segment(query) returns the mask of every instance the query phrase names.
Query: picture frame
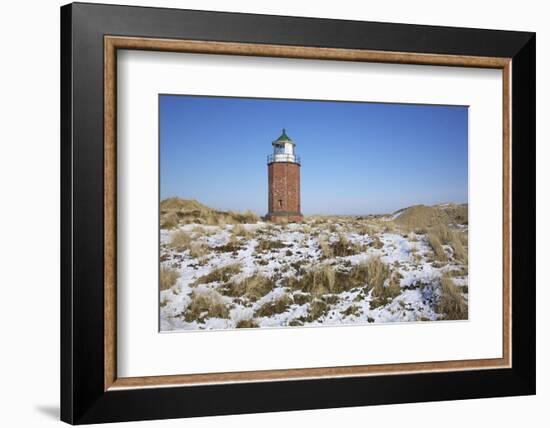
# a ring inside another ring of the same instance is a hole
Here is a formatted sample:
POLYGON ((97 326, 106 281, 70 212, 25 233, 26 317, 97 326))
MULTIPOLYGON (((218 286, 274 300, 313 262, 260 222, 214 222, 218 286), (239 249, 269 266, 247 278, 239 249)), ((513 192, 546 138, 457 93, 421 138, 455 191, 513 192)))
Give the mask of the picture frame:
POLYGON ((535 33, 519 32, 197 11, 74 3, 61 7, 61 420, 77 424, 355 406, 535 394, 535 33), (502 69, 503 95, 503 159, 486 159, 503 164, 503 287, 502 358, 374 365, 307 368, 122 378, 117 375, 117 150, 117 50, 132 50, 400 64, 431 65, 502 69))

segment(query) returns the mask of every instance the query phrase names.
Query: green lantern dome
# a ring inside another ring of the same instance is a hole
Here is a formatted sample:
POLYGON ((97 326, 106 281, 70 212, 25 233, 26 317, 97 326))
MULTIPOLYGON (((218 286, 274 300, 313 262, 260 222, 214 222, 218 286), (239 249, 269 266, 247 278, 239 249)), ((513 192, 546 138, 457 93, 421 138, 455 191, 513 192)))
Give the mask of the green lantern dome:
POLYGON ((289 142, 293 144, 294 144, 293 140, 286 134, 286 131, 283 127, 282 132, 282 134, 272 143, 276 143, 289 142))

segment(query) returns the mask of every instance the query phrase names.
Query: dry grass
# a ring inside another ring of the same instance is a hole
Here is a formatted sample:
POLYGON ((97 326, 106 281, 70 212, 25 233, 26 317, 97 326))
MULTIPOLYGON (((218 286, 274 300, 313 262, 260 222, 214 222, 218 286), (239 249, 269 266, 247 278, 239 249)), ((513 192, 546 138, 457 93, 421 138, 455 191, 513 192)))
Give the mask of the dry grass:
POLYGON ((282 313, 286 311, 294 301, 287 295, 284 295, 276 299, 266 303, 259 308, 256 312, 255 315, 259 317, 269 317, 273 315, 282 313))
POLYGON ((371 236, 376 234, 376 230, 373 226, 363 222, 360 222, 360 223, 353 226, 353 231, 361 235, 364 235, 371 236))
POLYGON ((388 284, 385 286, 373 289, 372 295, 373 299, 369 302, 369 307, 372 308, 385 305, 396 297, 400 295, 403 291, 400 286, 400 274, 394 274, 388 284))
POLYGON ((389 267, 384 263, 378 257, 374 257, 365 262, 358 265, 351 275, 356 278, 365 280, 367 285, 367 289, 372 289, 376 295, 382 295, 385 282, 389 277, 391 273, 389 267))
POLYGON ((260 219, 255 213, 249 210, 248 210, 241 213, 233 211, 230 211, 227 213, 235 222, 245 224, 257 223, 260 219))
MULTIPOLYGON (((428 240, 431 237, 436 236, 441 243, 450 245, 453 250, 453 255, 455 259, 464 263, 467 263, 468 259, 467 251, 465 249, 462 242, 461 234, 455 230, 451 229, 445 225, 441 224, 431 229, 428 235, 428 240)), ((440 261, 445 261, 448 259, 443 251, 444 259, 440 259, 435 249, 433 250, 436 254, 436 259, 440 261)))
POLYGON ((380 249, 383 248, 384 244, 383 243, 379 238, 378 236, 373 236, 371 241, 368 244, 368 246, 376 249, 380 249))
POLYGON ((258 328, 259 326, 257 322, 253 319, 244 319, 246 320, 241 320, 237 322, 236 327, 237 328, 258 328))
POLYGON ((437 234, 433 232, 428 232, 427 237, 428 242, 434 253, 434 257, 436 261, 443 262, 447 262, 447 257, 440 240, 437 234))
POLYGON ((462 205, 450 204, 443 206, 433 206, 417 205, 399 211, 401 214, 393 221, 398 225, 412 231, 418 230, 419 231, 435 227, 442 224, 445 225, 453 223, 460 224, 468 224, 468 205, 462 205))
POLYGON ((253 236, 253 232, 249 230, 242 225, 241 224, 237 224, 233 226, 232 230, 232 234, 237 237, 243 237, 248 239, 252 237, 253 236))
POLYGON ((468 263, 468 256, 467 252, 464 248, 457 236, 450 244, 453 250, 453 252, 454 258, 464 263, 468 263))
POLYGON ((441 294, 436 305, 436 311, 443 315, 443 319, 452 320, 464 320, 468 318, 468 309, 467 302, 464 298, 460 289, 448 275, 443 275, 441 279, 441 294))
POLYGON ((225 283, 229 281, 233 276, 241 272, 241 268, 240 264, 236 263, 214 269, 207 274, 198 278, 194 283, 194 285, 203 284, 214 282, 218 282, 225 283))
POLYGON ((310 293, 315 295, 319 295, 336 292, 335 281, 336 276, 333 268, 328 265, 323 265, 322 267, 308 271, 300 278, 292 277, 293 278, 288 278, 285 285, 294 290, 299 290, 306 293, 310 293))
POLYGON ((179 276, 178 271, 174 269, 169 267, 161 266, 160 269, 160 289, 165 290, 169 289, 175 285, 179 276))
POLYGON ((210 249, 206 244, 201 241, 195 240, 191 237, 191 235, 181 230, 173 233, 169 245, 170 247, 179 252, 183 251, 188 250, 191 257, 198 258, 202 257, 208 253, 210 249))
POLYGON ((241 297, 245 296, 254 301, 262 297, 272 290, 275 286, 275 280, 257 273, 239 281, 232 280, 220 287, 219 290, 222 294, 233 297, 241 297))
POLYGON ((362 288, 366 291, 373 289, 373 295, 378 296, 394 295, 397 290, 401 292, 398 281, 397 284, 398 290, 394 287, 389 290, 385 286, 386 280, 390 279, 391 275, 390 268, 377 257, 373 257, 367 261, 359 264, 353 267, 348 271, 337 271, 329 265, 323 265, 322 267, 308 271, 300 277, 294 277, 286 280, 285 285, 292 289, 318 296, 329 294, 339 293, 357 288, 362 288))
POLYGON ((174 212, 169 212, 164 215, 161 215, 161 219, 160 224, 161 229, 172 229, 179 225, 179 220, 177 214, 174 212))
POLYGON ((287 245, 283 243, 283 242, 279 240, 274 240, 262 239, 258 241, 258 243, 255 248, 255 251, 258 253, 270 251, 275 249, 279 249, 287 247, 287 245))
POLYGON ((244 248, 244 244, 234 235, 231 235, 228 242, 226 244, 217 246, 216 247, 212 247, 211 250, 218 252, 227 252, 236 253, 244 248))
POLYGON ((160 218, 161 228, 166 229, 170 229, 182 224, 189 224, 194 223, 206 225, 215 225, 222 226, 226 224, 251 223, 255 223, 259 221, 259 217, 251 211, 246 211, 242 213, 231 211, 226 212, 212 209, 202 204, 195 200, 189 200, 178 198, 168 198, 160 202, 160 218))
POLYGON ((171 234, 171 238, 169 244, 170 247, 180 252, 186 250, 189 246, 192 241, 192 239, 190 235, 184 231, 179 230, 171 234))
POLYGON ((303 305, 310 302, 312 298, 311 294, 298 292, 299 293, 294 293, 292 297, 293 297, 294 302, 299 305, 303 305))
POLYGON ((330 306, 325 302, 321 300, 315 300, 310 303, 308 314, 304 321, 311 322, 317 320, 322 317, 326 315, 330 310, 330 306))
POLYGON ((191 257, 196 258, 200 258, 206 255, 210 252, 210 248, 207 245, 200 241, 194 241, 188 247, 191 257))
POLYGON ((348 238, 344 234, 339 234, 338 239, 330 244, 331 251, 334 257, 343 257, 352 255, 360 253, 362 250, 361 246, 350 242, 348 238))
POLYGON ((222 296, 214 290, 207 290, 199 293, 193 292, 191 297, 192 299, 190 304, 185 311, 184 314, 185 321, 189 322, 196 321, 201 322, 208 318, 223 318, 225 319, 229 317, 229 309, 223 300, 222 296))
POLYGON ((346 310, 342 312, 342 315, 346 316, 358 316, 361 312, 361 308, 358 306, 354 304, 351 304, 346 310))
POLYGON ((332 258, 333 256, 333 252, 330 244, 327 235, 320 235, 318 238, 318 242, 323 258, 332 258))
POLYGON ((446 272, 446 275, 450 277, 463 277, 468 276, 468 267, 467 265, 460 268, 461 269, 456 269, 450 270, 446 272))

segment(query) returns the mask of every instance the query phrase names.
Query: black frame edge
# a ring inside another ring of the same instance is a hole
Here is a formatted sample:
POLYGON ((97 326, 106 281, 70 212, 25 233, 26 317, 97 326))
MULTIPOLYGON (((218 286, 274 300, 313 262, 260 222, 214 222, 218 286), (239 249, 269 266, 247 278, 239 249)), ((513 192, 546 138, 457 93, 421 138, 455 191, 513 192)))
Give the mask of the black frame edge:
POLYGON ((512 356, 513 368, 523 380, 525 389, 531 394, 536 394, 536 36, 533 32, 527 41, 512 59, 512 178, 512 356))
POLYGON ((73 352, 72 345, 73 339, 72 256, 72 139, 72 102, 73 98, 72 87, 72 65, 73 61, 72 48, 72 5, 61 6, 60 13, 60 21, 61 25, 60 38, 60 132, 61 139, 60 152, 60 163, 61 167, 60 178, 60 228, 61 232, 60 245, 60 276, 61 282, 60 321, 61 325, 60 344, 60 383, 60 417, 63 422, 75 423, 73 411, 74 404, 73 377, 73 352))

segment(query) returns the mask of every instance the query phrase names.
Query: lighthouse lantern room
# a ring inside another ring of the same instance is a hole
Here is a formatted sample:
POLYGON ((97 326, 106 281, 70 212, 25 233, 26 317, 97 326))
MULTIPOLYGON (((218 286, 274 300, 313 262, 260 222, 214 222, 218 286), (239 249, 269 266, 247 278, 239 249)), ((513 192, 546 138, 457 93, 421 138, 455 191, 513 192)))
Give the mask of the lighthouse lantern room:
POLYGON ((294 141, 288 137, 284 128, 281 136, 272 142, 273 149, 273 153, 267 156, 268 172, 268 184, 269 190, 267 219, 274 222, 293 222, 302 220, 300 197, 300 176, 301 160, 296 154, 294 141))

